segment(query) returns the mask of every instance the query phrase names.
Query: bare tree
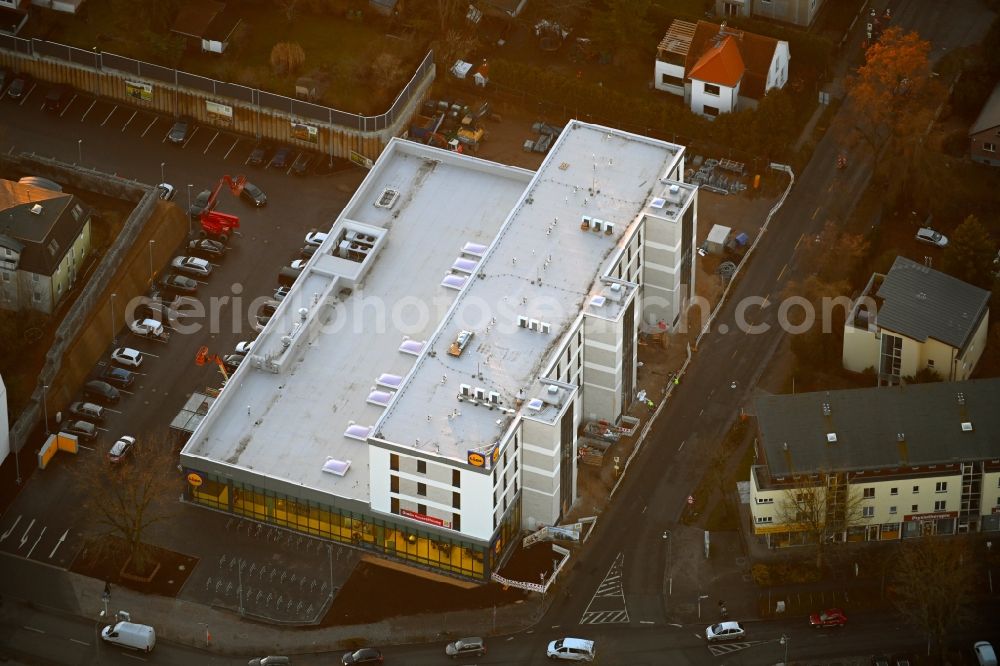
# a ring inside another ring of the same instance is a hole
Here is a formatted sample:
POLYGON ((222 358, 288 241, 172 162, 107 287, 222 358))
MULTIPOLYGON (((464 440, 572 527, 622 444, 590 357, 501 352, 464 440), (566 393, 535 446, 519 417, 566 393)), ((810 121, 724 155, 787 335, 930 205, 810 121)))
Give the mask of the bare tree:
POLYGON ((297 10, 298 0, 277 0, 277 5, 284 11, 287 22, 291 22, 294 20, 296 11, 297 10))
POLYGON ((976 581, 976 570, 972 551, 966 538, 931 536, 914 541, 905 542, 893 563, 893 602, 904 616, 927 636, 929 651, 932 644, 941 652, 944 648, 944 638, 970 618, 969 608, 976 581))
POLYGON ((397 83, 401 77, 403 71, 401 58, 394 54, 386 52, 382 52, 372 62, 370 68, 370 79, 379 90, 389 90, 395 88, 397 83))
POLYGON ((160 438, 137 442, 130 453, 120 463, 112 464, 104 455, 82 454, 74 471, 88 490, 79 508, 93 523, 96 534, 89 547, 92 552, 111 557, 131 558, 130 569, 145 571, 149 561, 149 554, 144 542, 153 526, 168 519, 181 487, 181 483, 176 471, 176 461, 169 444, 160 438))
POLYGON ((827 547, 847 532, 849 528, 862 523, 862 494, 853 492, 847 474, 832 472, 821 472, 814 475, 794 475, 793 480, 797 487, 786 489, 783 493, 780 502, 776 507, 777 522, 789 527, 790 531, 796 531, 806 534, 816 549, 816 567, 822 568, 827 547))
POLYGON ((276 74, 281 75, 290 75, 295 73, 303 66, 305 59, 305 54, 303 49, 298 43, 290 42, 279 42, 272 48, 270 56, 270 62, 276 74))

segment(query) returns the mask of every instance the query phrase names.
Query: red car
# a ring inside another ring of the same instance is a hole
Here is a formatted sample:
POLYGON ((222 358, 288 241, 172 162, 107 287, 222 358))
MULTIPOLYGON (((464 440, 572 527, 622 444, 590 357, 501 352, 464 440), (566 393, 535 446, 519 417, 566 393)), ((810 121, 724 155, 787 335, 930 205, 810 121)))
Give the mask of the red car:
POLYGON ((843 610, 834 608, 825 610, 819 613, 812 614, 810 617, 810 625, 815 628, 841 627, 847 624, 847 618, 843 610))

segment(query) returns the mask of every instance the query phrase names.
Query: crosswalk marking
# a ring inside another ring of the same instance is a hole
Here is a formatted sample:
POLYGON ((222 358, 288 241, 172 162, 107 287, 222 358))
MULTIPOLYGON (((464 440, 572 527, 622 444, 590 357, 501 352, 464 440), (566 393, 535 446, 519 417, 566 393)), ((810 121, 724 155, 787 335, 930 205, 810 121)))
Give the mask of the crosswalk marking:
POLYGON ((624 555, 620 552, 616 557, 604 579, 602 580, 581 617, 580 624, 595 624, 630 623, 622 584, 624 555))

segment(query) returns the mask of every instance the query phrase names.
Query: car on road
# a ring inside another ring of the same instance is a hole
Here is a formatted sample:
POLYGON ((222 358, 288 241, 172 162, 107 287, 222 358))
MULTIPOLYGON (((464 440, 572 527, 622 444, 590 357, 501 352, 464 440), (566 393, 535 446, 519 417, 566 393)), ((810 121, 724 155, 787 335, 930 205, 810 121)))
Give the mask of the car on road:
POLYGON ((168 292, 174 293, 195 294, 198 289, 198 283, 194 280, 185 276, 173 273, 169 273, 160 279, 160 284, 163 289, 168 292))
POLYGON ((91 441, 95 439, 98 433, 96 426, 88 421, 78 420, 73 420, 60 427, 60 431, 66 433, 74 435, 79 439, 87 441, 91 441))
POLYGON ((44 99, 43 106, 45 111, 53 113, 58 113, 66 107, 72 98, 73 94, 72 88, 64 84, 57 84, 49 90, 44 99))
POLYGON ((240 197, 249 203, 257 207, 261 207, 266 206, 267 202, 266 194, 257 186, 250 182, 246 182, 243 187, 240 193, 240 197))
POLYGON ((248 666, 290 666, 291 662, 289 658, 285 656, 267 656, 265 657, 260 657, 252 659, 248 662, 248 666))
POLYGON ((68 409, 69 413, 76 418, 88 421, 95 424, 103 422, 104 418, 104 409, 99 405, 93 403, 82 401, 72 402, 68 409))
POLYGON ((173 259, 171 265, 173 269, 192 275, 202 277, 206 277, 210 275, 212 271, 212 265, 204 259, 198 257, 184 256, 178 256, 173 259))
POLYGON ((291 166, 290 171, 293 175, 300 176, 307 175, 312 164, 312 157, 306 153, 301 153, 296 157, 291 166))
POLYGON ((135 447, 136 441, 135 437, 127 435, 122 435, 111 448, 108 453, 108 460, 113 464, 117 464, 121 462, 132 453, 135 447))
POLYGON ((577 638, 567 637, 549 643, 547 647, 546 656, 551 659, 555 659, 571 661, 579 661, 592 662, 596 657, 595 641, 577 638))
POLYGON ((127 347, 118 347, 111 353, 111 360, 119 365, 127 367, 136 368, 140 367, 144 359, 143 355, 140 351, 127 347))
POLYGON ((942 248, 947 247, 949 242, 947 237, 933 229, 928 227, 921 227, 916 234, 916 240, 925 243, 934 245, 942 248))
POLYGON ((383 657, 380 651, 374 648, 363 648, 352 652, 345 653, 341 660, 342 666, 352 666, 355 664, 369 664, 382 663, 383 657))
POLYGON ((259 167, 265 165, 268 161, 271 155, 273 149, 269 144, 263 143, 258 143, 252 150, 247 160, 247 165, 255 167, 259 167))
POLYGON ((730 640, 741 639, 746 637, 746 631, 741 623, 734 621, 727 621, 711 625, 706 628, 705 634, 707 641, 712 642, 730 640))
POLYGON ((288 167, 288 163, 292 152, 290 148, 286 147, 280 147, 275 152, 269 163, 269 168, 284 169, 288 167))
POLYGON ((305 237, 305 243, 309 245, 320 246, 325 241, 329 234, 327 232, 311 231, 305 237))
POLYGON ((225 244, 219 241, 206 238, 192 240, 189 242, 187 248, 190 255, 198 256, 207 259, 213 259, 217 260, 222 259, 225 255, 227 248, 225 244))
POLYGON ((192 219, 198 219, 207 208, 212 193, 211 189, 201 190, 192 203, 189 210, 189 214, 192 219))
POLYGON ((135 319, 129 326, 130 330, 137 335, 152 338, 164 338, 164 328, 162 322, 151 318, 135 319))
POLYGON ((997 666, 998 663, 995 651, 991 643, 984 641, 979 641, 974 644, 973 649, 977 659, 979 666, 997 666))
POLYGON ((106 382, 94 379, 85 383, 83 389, 83 394, 85 398, 91 398, 106 405, 113 405, 118 403, 120 399, 120 393, 117 389, 106 382))
POLYGON ((446 645, 445 654, 453 658, 464 656, 475 656, 480 657, 486 655, 486 650, 483 639, 479 637, 471 637, 457 640, 446 645))
POLYGON ((816 613, 810 615, 810 625, 816 628, 843 627, 847 621, 847 617, 842 609, 832 608, 816 613))
POLYGON ((135 382, 135 374, 127 369, 108 365, 101 374, 100 379, 119 388, 128 388, 135 382))
POLYGON ((20 72, 12 80, 9 87, 6 92, 8 99, 19 100, 23 98, 30 88, 33 80, 30 74, 24 72, 20 72))
POLYGON ((168 201, 173 200, 176 194, 174 186, 168 183, 161 183, 157 185, 158 195, 160 199, 168 201))
POLYGON ((187 141, 193 130, 194 120, 187 116, 179 116, 176 120, 168 134, 168 141, 174 144, 182 144, 187 141))
POLYGON ((318 245, 306 244, 300 249, 299 256, 303 259, 307 259, 311 257, 317 250, 319 246, 318 245))

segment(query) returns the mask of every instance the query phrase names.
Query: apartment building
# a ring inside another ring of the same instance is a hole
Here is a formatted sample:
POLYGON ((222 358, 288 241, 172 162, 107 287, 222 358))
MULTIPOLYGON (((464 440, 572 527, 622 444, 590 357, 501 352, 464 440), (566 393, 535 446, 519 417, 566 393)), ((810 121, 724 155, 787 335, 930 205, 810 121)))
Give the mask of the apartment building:
POLYGON ((419 568, 484 583, 504 563, 522 530, 558 523, 577 498, 577 434, 583 419, 618 421, 634 399, 638 329, 676 321, 693 292, 692 259, 695 249, 697 188, 682 182, 685 150, 681 146, 571 120, 536 173, 394 138, 387 146, 255 344, 181 452, 190 501, 341 542, 419 568))
POLYGON ((750 513, 754 534, 765 537, 771 547, 809 544, 821 533, 801 515, 801 497, 815 497, 818 511, 829 529, 822 534, 831 541, 885 541, 925 536, 1000 530, 1000 386, 1000 379, 960 381, 760 397, 755 403, 758 427, 757 458, 750 475, 750 513))
POLYGON ((725 18, 750 17, 774 20, 806 27, 812 26, 825 0, 715 0, 716 15, 725 18))

